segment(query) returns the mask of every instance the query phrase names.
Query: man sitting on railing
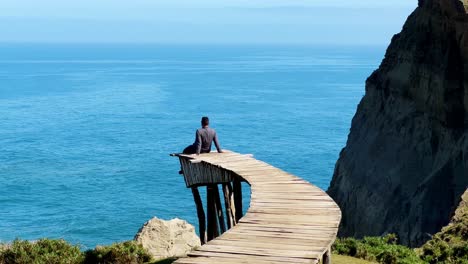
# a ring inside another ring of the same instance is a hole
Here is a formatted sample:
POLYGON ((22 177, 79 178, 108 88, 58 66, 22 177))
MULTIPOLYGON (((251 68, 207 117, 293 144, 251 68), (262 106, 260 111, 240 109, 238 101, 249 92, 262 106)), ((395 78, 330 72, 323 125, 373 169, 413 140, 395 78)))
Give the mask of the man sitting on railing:
POLYGON ((185 154, 195 154, 199 155, 201 153, 207 153, 211 152, 212 144, 214 140, 216 148, 219 153, 223 153, 219 143, 216 132, 215 130, 209 127, 209 117, 203 117, 201 121, 202 128, 197 129, 196 134, 195 143, 185 148, 183 152, 185 154))
MULTIPOLYGON (((209 127, 209 117, 203 117, 201 121, 202 128, 197 129, 196 134, 195 142, 187 147, 183 150, 183 154, 195 154, 199 155, 201 153, 211 153, 212 143, 214 141, 216 147, 218 152, 222 154, 222 150, 219 143, 216 132, 215 130, 209 127)), ((179 174, 183 174, 182 168, 179 172, 179 174)))

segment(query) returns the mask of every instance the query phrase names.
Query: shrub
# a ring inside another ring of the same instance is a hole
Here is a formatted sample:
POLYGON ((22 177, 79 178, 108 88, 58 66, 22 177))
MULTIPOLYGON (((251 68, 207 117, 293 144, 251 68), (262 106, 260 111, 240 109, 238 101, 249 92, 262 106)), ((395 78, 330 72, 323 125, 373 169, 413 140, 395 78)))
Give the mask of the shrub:
POLYGON ((3 264, 58 264, 62 263, 73 264, 81 264, 84 258, 83 255, 78 246, 73 246, 62 240, 41 239, 34 242, 19 240, 15 240, 10 246, 2 246, 2 250, 0 252, 0 263, 3 264))
POLYGON ((87 264, 140 264, 147 263, 151 261, 151 257, 145 249, 140 245, 133 241, 128 241, 121 243, 116 243, 109 246, 99 246, 92 250, 89 250, 84 253, 86 257, 84 263, 87 264))
POLYGON ((449 251, 451 250, 448 244, 444 241, 440 239, 434 238, 432 240, 427 243, 422 247, 422 251, 421 258, 427 262, 432 264, 433 263, 438 263, 442 262, 447 261, 447 260, 451 254, 449 251))
POLYGON ((421 258, 431 264, 435 263, 458 264, 468 264, 468 192, 467 192, 455 213, 450 224, 445 227, 438 233, 433 236, 434 237, 421 247, 421 258))
POLYGON ((413 250, 404 246, 397 244, 397 238, 394 234, 390 234, 383 237, 366 237, 361 240, 359 240, 352 238, 342 238, 337 240, 333 246, 334 253, 342 255, 346 255, 371 261, 388 264, 410 264, 425 263, 418 257, 417 253, 413 250))
POLYGON ((341 255, 352 256, 356 256, 357 254, 358 241, 356 239, 352 238, 341 238, 337 240, 333 246, 333 249, 334 253, 341 255))
MULTIPOLYGON (((121 243, 117 243, 109 246, 99 246, 92 250, 82 252, 78 246, 73 246, 63 240, 40 239, 40 240, 33 242, 22 240, 16 240, 10 245, 0 244, 0 264, 143 264, 150 263, 152 259, 146 250, 140 245, 133 241, 129 241, 121 243)), ((168 259, 155 262, 153 264, 171 264, 175 259, 168 259)))

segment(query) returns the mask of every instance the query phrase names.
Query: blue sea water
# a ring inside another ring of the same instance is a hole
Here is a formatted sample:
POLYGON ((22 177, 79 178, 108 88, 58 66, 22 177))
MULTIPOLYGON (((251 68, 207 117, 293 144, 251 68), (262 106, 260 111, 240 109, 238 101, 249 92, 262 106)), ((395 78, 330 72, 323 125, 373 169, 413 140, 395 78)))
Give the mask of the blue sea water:
POLYGON ((339 152, 345 144, 352 117, 364 92, 365 79, 377 67, 383 55, 384 47, 235 46, 91 45, 2 44, 0 48, 0 241, 8 242, 14 239, 61 238, 88 247, 131 239, 143 223, 154 216, 167 219, 175 217, 183 218, 196 225, 196 213, 191 193, 185 187, 183 179, 178 173, 178 161, 167 154, 179 151, 192 142, 201 116, 208 115, 218 133, 223 148, 253 154, 257 158, 304 178, 324 189, 328 187, 339 152))

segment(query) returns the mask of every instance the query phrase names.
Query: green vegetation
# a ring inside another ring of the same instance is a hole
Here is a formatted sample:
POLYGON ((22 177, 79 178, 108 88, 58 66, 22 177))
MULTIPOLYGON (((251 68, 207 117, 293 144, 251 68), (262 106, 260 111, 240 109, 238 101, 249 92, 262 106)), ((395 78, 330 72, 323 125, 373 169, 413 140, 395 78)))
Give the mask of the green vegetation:
POLYGON ((337 240, 333 247, 333 253, 341 255, 350 256, 374 262, 389 264, 419 264, 468 264, 468 214, 463 217, 457 218, 461 221, 454 221, 440 232, 436 234, 433 238, 420 248, 413 249, 397 244, 397 240, 395 235, 389 235, 382 237, 366 237, 362 240, 358 240, 353 238, 342 238, 337 240))
POLYGON ((397 240, 395 235, 388 235, 384 237, 367 237, 361 240, 349 238, 338 239, 333 247, 334 253, 350 256, 386 264, 407 263, 444 264, 468 264, 468 190, 462 197, 461 202, 456 211, 449 225, 445 227, 430 240, 420 248, 414 250, 397 244, 397 240))
POLYGON ((331 259, 333 264, 371 264, 374 262, 371 262, 364 260, 347 256, 332 254, 332 258, 331 259))
POLYGON ((57 240, 42 239, 32 242, 20 240, 16 240, 10 245, 4 245, 0 247, 0 264, 28 264, 32 263, 39 264, 58 264, 63 263, 76 264, 83 263, 84 259, 84 256, 79 247, 70 245, 65 240, 57 240))
POLYGON ((397 239, 395 235, 391 234, 383 237, 366 237, 362 240, 358 240, 353 238, 343 238, 336 241, 333 247, 333 252, 336 254, 350 256, 374 262, 389 264, 409 264, 426 263, 421 260, 416 252, 412 249, 397 244, 397 239))
POLYGON ((120 243, 116 243, 109 246, 99 246, 94 249, 83 252, 78 246, 71 245, 63 240, 42 239, 33 242, 21 240, 15 240, 12 244, 6 245, 0 245, 0 264, 63 264, 135 264, 171 264, 175 259, 169 259, 157 261, 153 261, 147 251, 140 245, 133 241, 129 241, 120 243))
POLYGON ((442 231, 434 235, 432 239, 429 241, 420 249, 421 258, 426 262, 431 264, 435 263, 454 264, 468 264, 468 191, 463 197, 463 199, 454 216, 450 224, 442 229, 442 231))
POLYGON ((121 243, 116 243, 109 246, 98 246, 93 250, 89 250, 85 252, 85 264, 92 264, 96 263, 105 264, 134 264, 147 263, 151 262, 151 257, 144 248, 140 245, 133 241, 129 241, 121 243))

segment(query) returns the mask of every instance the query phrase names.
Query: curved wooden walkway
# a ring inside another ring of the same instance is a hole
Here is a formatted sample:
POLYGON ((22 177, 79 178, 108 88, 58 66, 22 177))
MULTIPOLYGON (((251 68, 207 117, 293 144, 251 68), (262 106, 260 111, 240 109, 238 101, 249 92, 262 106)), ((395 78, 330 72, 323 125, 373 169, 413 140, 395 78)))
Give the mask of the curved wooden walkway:
POLYGON ((302 179, 249 156, 232 152, 203 154, 198 156, 190 155, 177 155, 188 163, 183 165, 185 177, 196 177, 199 182, 219 182, 216 175, 220 177, 239 177, 246 181, 251 187, 251 200, 250 207, 245 215, 240 219, 239 223, 217 238, 212 240, 190 253, 188 257, 179 259, 175 263, 181 264, 214 263, 319 263, 323 256, 327 256, 331 246, 336 237, 341 217, 341 212, 338 206, 324 191, 302 179), (205 171, 191 172, 185 172, 190 168, 189 164, 203 165, 205 171), (218 173, 207 173, 207 168, 218 173))

